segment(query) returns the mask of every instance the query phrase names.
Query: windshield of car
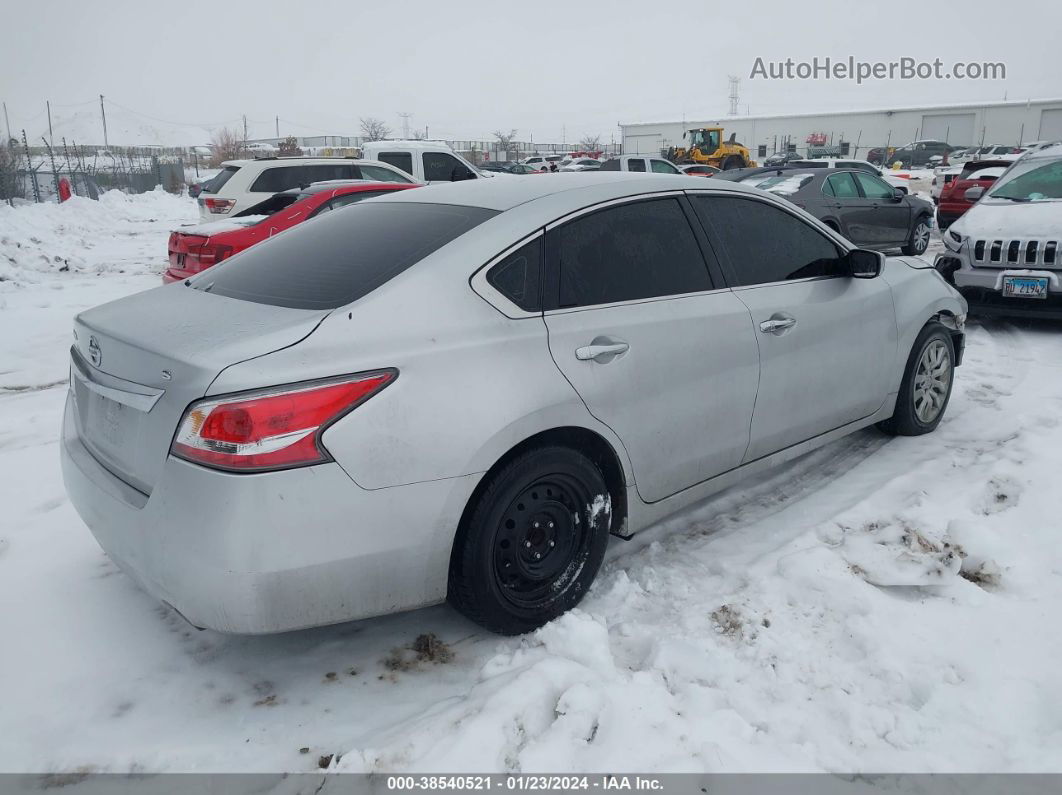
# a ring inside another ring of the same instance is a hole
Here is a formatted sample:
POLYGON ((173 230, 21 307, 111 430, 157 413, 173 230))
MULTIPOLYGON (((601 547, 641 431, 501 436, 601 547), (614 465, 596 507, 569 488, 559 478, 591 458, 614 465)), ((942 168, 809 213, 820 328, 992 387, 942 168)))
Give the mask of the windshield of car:
POLYGON ((413 265, 498 212, 478 207, 405 202, 360 202, 322 215, 311 223, 299 225, 249 249, 189 280, 189 286, 221 296, 270 305, 302 309, 331 309, 351 303, 368 294, 413 265))
POLYGON ((1062 158, 1045 163, 1033 161, 1025 163, 1019 163, 993 186, 988 195, 993 198, 1027 202, 1045 201, 1062 199, 1062 158))
POLYGON ((786 172, 781 174, 761 174, 743 178, 740 182, 780 195, 790 195, 795 193, 815 177, 811 173, 796 173, 786 172))

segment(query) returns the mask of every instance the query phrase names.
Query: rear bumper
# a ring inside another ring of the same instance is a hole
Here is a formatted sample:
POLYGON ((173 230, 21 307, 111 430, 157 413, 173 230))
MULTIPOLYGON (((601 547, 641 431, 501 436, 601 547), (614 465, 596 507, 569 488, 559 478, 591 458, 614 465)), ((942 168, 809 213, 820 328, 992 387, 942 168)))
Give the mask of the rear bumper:
POLYGON ((195 626, 233 633, 263 634, 348 621, 439 602, 445 599, 449 554, 460 515, 478 477, 470 476, 375 490, 360 489, 336 463, 272 473, 239 475, 218 472, 170 457, 150 497, 136 491, 102 467, 79 440, 68 397, 61 447, 64 482, 72 503, 106 553, 148 593, 172 606, 195 626))

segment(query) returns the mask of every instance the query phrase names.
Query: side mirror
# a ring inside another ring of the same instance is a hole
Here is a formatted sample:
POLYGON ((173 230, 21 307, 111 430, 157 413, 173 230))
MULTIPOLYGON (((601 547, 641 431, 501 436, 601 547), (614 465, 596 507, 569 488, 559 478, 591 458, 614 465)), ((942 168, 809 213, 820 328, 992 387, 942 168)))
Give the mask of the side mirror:
POLYGON ((862 249, 852 249, 847 255, 847 262, 849 275, 854 278, 869 279, 875 278, 880 274, 882 267, 883 255, 873 251, 862 249))
POLYGON ((451 181, 461 181, 475 178, 475 176, 469 168, 463 165, 457 165, 452 169, 451 176, 451 181))
POLYGON ((967 201, 974 202, 978 201, 982 196, 985 190, 980 186, 975 186, 967 189, 964 193, 964 197, 967 201))
POLYGON ((893 190, 892 201, 897 202, 902 201, 907 194, 903 189, 898 187, 894 187, 893 190))

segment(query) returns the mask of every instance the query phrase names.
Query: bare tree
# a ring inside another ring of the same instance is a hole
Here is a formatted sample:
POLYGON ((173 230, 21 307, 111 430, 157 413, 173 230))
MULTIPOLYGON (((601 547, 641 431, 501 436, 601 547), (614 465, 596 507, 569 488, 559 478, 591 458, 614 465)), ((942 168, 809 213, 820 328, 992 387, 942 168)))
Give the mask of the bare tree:
POLYGON ((382 120, 374 117, 363 117, 359 119, 362 137, 369 141, 377 141, 385 139, 391 134, 391 130, 387 124, 382 120))
POLYGON ((23 190, 18 178, 20 159, 17 147, 18 143, 16 139, 12 138, 4 145, 0 145, 0 200, 9 201, 14 198, 22 198, 23 190))
POLYGON ((299 146, 295 136, 289 136, 278 143, 278 153, 283 156, 300 156, 304 153, 299 146))
POLYGON ((500 150, 510 155, 517 154, 516 137, 518 132, 516 129, 512 129, 507 133, 500 130, 495 130, 492 134, 497 138, 500 150))
POLYGON ((414 129, 411 135, 411 140, 425 140, 427 136, 425 131, 418 129, 414 129))
POLYGON ((213 133, 210 145, 212 152, 211 167, 218 167, 222 162, 239 158, 245 154, 246 148, 244 139, 239 131, 227 128, 221 128, 213 133))
POLYGON ((582 151, 593 152, 600 151, 601 147, 601 142, 600 135, 584 135, 579 142, 579 146, 582 151))

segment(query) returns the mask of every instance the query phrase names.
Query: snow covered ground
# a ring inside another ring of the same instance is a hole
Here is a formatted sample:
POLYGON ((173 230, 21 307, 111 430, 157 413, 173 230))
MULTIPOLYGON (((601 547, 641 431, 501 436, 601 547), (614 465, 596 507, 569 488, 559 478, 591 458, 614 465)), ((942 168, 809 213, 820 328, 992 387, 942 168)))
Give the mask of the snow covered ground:
POLYGON ((722 494, 629 542, 614 541, 606 564, 582 608, 522 639, 487 636, 447 607, 276 637, 243 638, 195 631, 139 590, 108 561, 63 495, 56 442, 64 395, 71 316, 80 309, 159 283, 169 228, 198 219, 193 202, 159 193, 58 206, 0 208, 0 708, 0 771, 310 771, 332 753, 331 769, 466 771, 1062 771, 1062 511, 1062 324, 974 323, 946 421, 933 436, 900 440, 865 431, 722 494))

